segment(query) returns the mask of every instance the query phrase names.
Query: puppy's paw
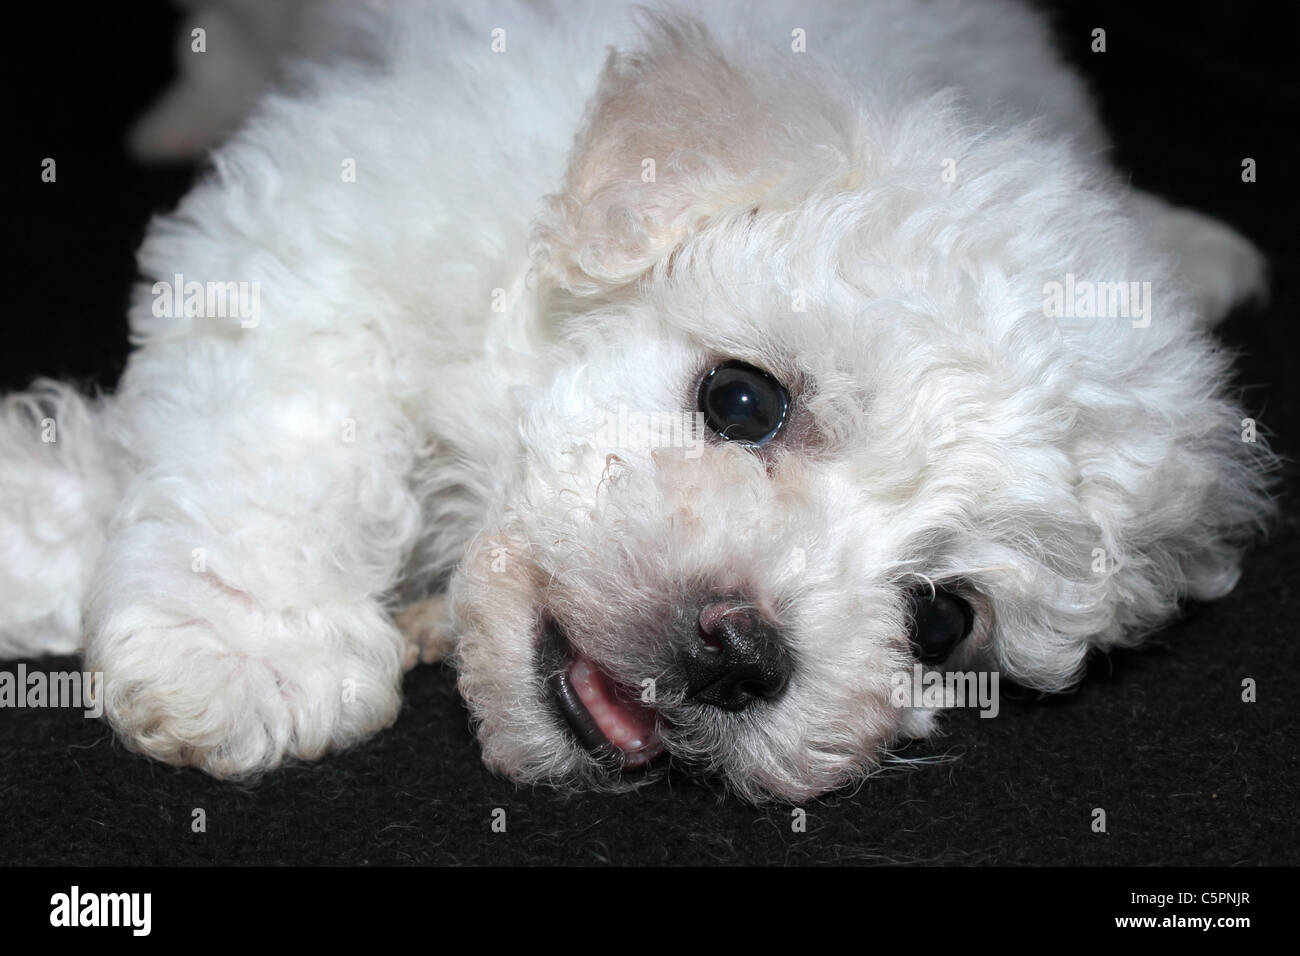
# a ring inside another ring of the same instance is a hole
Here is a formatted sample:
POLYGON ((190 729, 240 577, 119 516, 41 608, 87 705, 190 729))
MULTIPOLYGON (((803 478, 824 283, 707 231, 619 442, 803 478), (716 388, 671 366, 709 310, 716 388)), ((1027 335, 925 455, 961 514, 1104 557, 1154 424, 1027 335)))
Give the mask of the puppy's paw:
POLYGON ((92 634, 87 653, 87 667, 103 672, 104 714, 128 748, 165 762, 196 767, 220 778, 250 778, 292 759, 310 760, 358 742, 393 722, 399 709, 400 646, 396 632, 377 606, 267 613, 227 598, 195 609, 189 619, 177 619, 172 609, 137 607, 107 620, 92 634))
POLYGON ((443 659, 451 653, 455 646, 447 599, 444 594, 410 604, 395 614, 395 621, 405 640, 403 668, 407 672, 420 663, 434 663, 443 659))

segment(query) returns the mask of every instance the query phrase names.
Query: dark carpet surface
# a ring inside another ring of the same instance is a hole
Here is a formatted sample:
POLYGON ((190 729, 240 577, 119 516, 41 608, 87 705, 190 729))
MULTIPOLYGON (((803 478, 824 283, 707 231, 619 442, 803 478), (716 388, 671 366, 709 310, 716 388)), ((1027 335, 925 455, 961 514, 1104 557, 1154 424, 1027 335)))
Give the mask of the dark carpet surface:
MULTIPOLYGON (((791 806, 753 808, 685 777, 673 777, 628 795, 567 795, 515 787, 483 769, 448 668, 422 666, 406 678, 406 705, 396 726, 350 753, 273 774, 253 788, 240 788, 131 756, 113 741, 106 726, 68 710, 0 710, 0 862, 44 864, 304 863, 308 864, 569 863, 1293 864, 1300 860, 1296 726, 1299 533, 1293 496, 1295 465, 1287 463, 1281 516, 1270 538, 1252 551, 1238 590, 1217 604, 1191 607, 1147 649, 1096 659, 1079 691, 1049 699, 1004 687, 1002 713, 992 721, 962 711, 947 719, 945 737, 909 746, 904 756, 944 758, 875 777, 859 789, 806 804, 807 831, 791 832, 791 806), (1250 676, 1259 685, 1256 703, 1241 700, 1241 681, 1250 676), (1107 833, 1092 832, 1093 808, 1106 810, 1107 833), (490 828, 494 807, 506 810, 506 833, 490 828), (196 809, 206 813, 206 833, 191 831, 196 809)), ((189 184, 193 170, 137 168, 121 152, 122 130, 168 79, 174 15, 166 5, 92 6, 72 26, 52 7, 13 27, 8 142, 0 219, 8 266, 5 335, 0 341, 0 388, 21 388, 38 373, 111 388, 126 355, 124 304, 134 273, 133 256, 150 213, 172 206, 189 184), (58 184, 39 183, 40 159, 58 158, 58 184)), ((1062 47, 1089 77, 1133 182, 1232 223, 1262 246, 1274 265, 1270 305, 1232 316, 1221 334, 1241 354, 1241 378, 1262 427, 1288 459, 1297 452, 1296 129, 1300 91, 1289 43, 1298 24, 1283 4, 1051 4, 1062 47), (1105 54, 1088 50, 1094 26, 1108 30, 1105 54), (1258 182, 1241 182, 1242 158, 1258 160, 1258 182)), ((74 669, 71 659, 28 663, 46 669, 74 669)))

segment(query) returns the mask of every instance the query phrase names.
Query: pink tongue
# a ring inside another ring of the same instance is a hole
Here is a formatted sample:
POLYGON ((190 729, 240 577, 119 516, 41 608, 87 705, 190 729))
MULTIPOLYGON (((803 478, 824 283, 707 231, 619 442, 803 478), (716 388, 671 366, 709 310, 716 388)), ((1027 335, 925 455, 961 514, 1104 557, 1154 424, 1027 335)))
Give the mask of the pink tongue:
POLYGON ((624 753, 624 765, 631 767, 647 763, 663 752, 663 746, 655 731, 655 712, 637 700, 630 698, 630 691, 616 685, 586 658, 578 656, 570 666, 569 676, 577 696, 607 740, 624 753))

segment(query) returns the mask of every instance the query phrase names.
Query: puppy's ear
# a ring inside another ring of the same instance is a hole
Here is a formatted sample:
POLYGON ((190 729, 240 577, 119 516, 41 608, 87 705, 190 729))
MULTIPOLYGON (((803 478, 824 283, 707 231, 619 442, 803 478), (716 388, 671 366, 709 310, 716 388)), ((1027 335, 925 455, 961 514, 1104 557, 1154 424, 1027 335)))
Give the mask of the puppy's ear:
POLYGON ((717 214, 752 206, 781 174, 775 143, 789 135, 755 86, 755 79, 726 60, 702 25, 687 19, 649 18, 642 45, 635 51, 611 51, 573 150, 562 193, 551 196, 535 231, 532 251, 543 279, 576 296, 596 295, 620 286, 641 275, 717 214))

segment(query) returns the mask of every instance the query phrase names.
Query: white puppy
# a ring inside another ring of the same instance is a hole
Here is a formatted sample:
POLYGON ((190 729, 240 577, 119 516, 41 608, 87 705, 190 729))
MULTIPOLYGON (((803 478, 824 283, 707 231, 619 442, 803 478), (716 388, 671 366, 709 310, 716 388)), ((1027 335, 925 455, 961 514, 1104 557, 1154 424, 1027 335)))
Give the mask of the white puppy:
POLYGON ((932 730, 933 709, 895 706, 890 690, 918 659, 929 669, 991 668, 1032 687, 1057 691, 1077 679, 1089 650, 1133 643, 1170 618, 1183 598, 1216 599, 1235 585, 1241 547, 1268 513, 1269 452, 1244 438, 1225 357, 1206 328, 1263 285, 1261 257, 1227 227, 1133 190, 1108 165, 1100 124, 1079 80, 1054 57, 1044 24, 1013 2, 756 2, 707 4, 702 14, 636 13, 622 3, 344 4, 331 21, 364 55, 293 67, 292 91, 266 96, 176 211, 155 221, 143 246, 130 318, 136 349, 115 395, 91 400, 48 382, 0 407, 0 649, 10 655, 78 651, 105 676, 104 710, 125 745, 159 759, 237 778, 358 742, 395 719, 403 666, 450 649, 488 765, 520 781, 622 787, 669 758, 716 776, 744 797, 801 799, 862 777, 896 741, 932 730))

